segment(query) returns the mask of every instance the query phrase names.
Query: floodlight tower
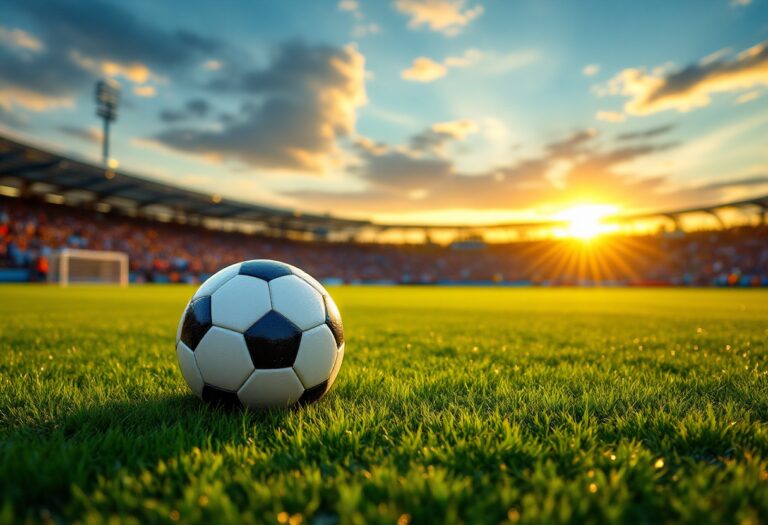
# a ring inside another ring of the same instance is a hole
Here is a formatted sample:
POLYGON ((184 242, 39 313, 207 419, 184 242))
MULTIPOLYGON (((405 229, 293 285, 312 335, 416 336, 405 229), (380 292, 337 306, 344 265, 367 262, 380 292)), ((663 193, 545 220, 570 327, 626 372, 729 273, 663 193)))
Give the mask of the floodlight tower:
POLYGON ((103 119, 103 129, 102 146, 103 162, 105 166, 109 166, 109 136, 110 122, 116 121, 117 115, 117 110, 120 98, 120 87, 118 83, 110 79, 97 81, 95 94, 97 107, 97 115, 103 119))

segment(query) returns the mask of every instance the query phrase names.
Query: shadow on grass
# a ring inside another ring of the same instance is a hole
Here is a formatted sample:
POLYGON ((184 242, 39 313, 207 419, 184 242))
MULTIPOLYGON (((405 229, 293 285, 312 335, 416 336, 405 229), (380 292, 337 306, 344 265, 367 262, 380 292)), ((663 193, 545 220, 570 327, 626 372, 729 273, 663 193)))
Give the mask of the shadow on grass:
POLYGON ((124 468, 130 471, 154 467, 159 461, 178 457, 197 447, 216 451, 232 445, 244 444, 255 435, 271 435, 280 427, 290 412, 285 410, 258 412, 237 407, 208 405, 191 395, 176 394, 156 399, 110 402, 77 410, 57 420, 34 425, 5 429, 0 445, 0 490, 6 503, 10 501, 17 512, 27 512, 34 508, 59 509, 72 498, 72 486, 87 492, 100 477, 112 477, 124 468))

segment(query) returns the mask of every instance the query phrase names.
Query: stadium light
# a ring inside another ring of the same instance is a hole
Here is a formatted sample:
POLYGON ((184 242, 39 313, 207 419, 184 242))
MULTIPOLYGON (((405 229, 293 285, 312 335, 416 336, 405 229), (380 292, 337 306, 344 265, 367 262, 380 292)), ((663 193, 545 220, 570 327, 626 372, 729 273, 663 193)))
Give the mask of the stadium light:
POLYGON ((116 81, 109 79, 97 81, 95 94, 97 107, 96 114, 103 119, 103 127, 102 148, 103 162, 105 166, 109 166, 109 131, 111 122, 116 121, 117 115, 117 110, 120 99, 120 86, 116 81))

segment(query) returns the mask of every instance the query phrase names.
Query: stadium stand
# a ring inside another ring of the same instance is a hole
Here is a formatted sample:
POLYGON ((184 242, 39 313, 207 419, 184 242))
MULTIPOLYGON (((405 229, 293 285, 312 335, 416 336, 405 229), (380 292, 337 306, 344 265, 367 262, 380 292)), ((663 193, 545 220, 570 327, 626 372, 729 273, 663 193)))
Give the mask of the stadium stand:
MULTIPOLYGON (((321 279, 349 283, 421 283, 523 285, 641 285, 768 286, 768 229, 765 225, 768 197, 697 208, 625 218, 666 217, 675 228, 644 235, 613 235, 593 244, 563 239, 545 239, 489 244, 473 239, 442 246, 428 242, 417 244, 386 244, 350 241, 363 230, 386 231, 391 228, 430 230, 434 227, 422 225, 390 226, 261 206, 194 192, 74 160, 0 137, 0 258, 0 281, 45 281, 51 251, 66 247, 128 252, 131 282, 199 282, 225 265, 244 259, 271 258, 293 263, 321 279), (759 220, 741 226, 686 233, 679 228, 681 216, 702 212, 719 218, 716 210, 727 207, 757 209, 759 220)), ((488 225, 487 229, 551 227, 554 223, 488 225)), ((471 232, 478 227, 453 226, 454 230, 471 232)))
POLYGON ((590 285, 594 284, 768 286, 768 227, 762 225, 686 233, 664 233, 642 236, 614 236, 601 242, 601 247, 569 240, 544 240, 488 245, 470 250, 431 244, 401 245, 342 242, 298 241, 237 232, 225 232, 197 226, 161 222, 14 198, 1 198, 0 204, 0 279, 43 281, 48 270, 47 262, 52 250, 66 247, 123 251, 129 254, 131 282, 198 282, 225 265, 244 259, 271 258, 292 263, 323 279, 352 283, 473 283, 557 285, 590 285))

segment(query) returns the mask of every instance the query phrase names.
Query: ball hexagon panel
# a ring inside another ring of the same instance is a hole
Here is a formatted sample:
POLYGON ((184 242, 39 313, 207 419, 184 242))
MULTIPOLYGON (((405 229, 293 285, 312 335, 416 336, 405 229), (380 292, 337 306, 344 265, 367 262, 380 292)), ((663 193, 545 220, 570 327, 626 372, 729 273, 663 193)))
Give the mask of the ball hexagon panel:
POLYGON ((328 380, 335 362, 338 350, 333 334, 327 325, 323 324, 307 331, 302 334, 299 350, 293 366, 294 370, 306 389, 310 389, 328 380))
POLYGON ((333 334, 339 347, 344 344, 344 335, 343 326, 339 310, 332 298, 328 295, 324 295, 326 315, 325 321, 333 334))
POLYGON ((194 353, 182 342, 177 342, 177 356, 182 374, 191 390, 196 396, 201 397, 204 383, 196 362, 194 353))
POLYGON ((219 287, 238 273, 241 263, 236 263, 220 270, 206 280, 199 288, 193 296, 193 300, 199 297, 212 295, 219 287))
POLYGON ((214 325, 236 331, 243 332, 271 309, 269 286, 265 281, 257 278, 242 275, 238 275, 225 282, 211 297, 211 305, 212 321, 214 325))
POLYGON ((272 300, 272 308, 283 315, 302 330, 307 330, 315 327, 324 322, 325 318, 325 308, 322 295, 309 284, 298 276, 291 275, 277 278, 269 282, 269 286, 272 300))
POLYGON ((213 325, 200 342, 195 352, 195 358, 203 380, 207 384, 225 390, 236 391, 254 370, 252 362, 242 334, 213 325))
POLYGON ((328 389, 332 386, 338 374, 343 361, 345 348, 345 344, 342 344, 337 354, 335 362, 332 370, 330 376, 328 383, 328 389))
POLYGON ((273 310, 260 319, 243 334, 254 367, 258 369, 273 369, 289 367, 293 365, 298 352, 302 335, 301 330, 284 316, 273 310))
POLYGON ((185 343, 190 350, 195 351, 200 341, 208 331, 212 325, 211 316, 211 298, 206 296, 194 300, 190 303, 185 313, 180 336, 180 340, 185 343))
POLYGON ((278 278, 283 276, 292 275, 292 267, 288 264, 277 261, 265 259, 247 261, 242 263, 239 272, 240 274, 258 278, 267 281, 278 278))
POLYGON ((266 370, 256 370, 239 390, 237 394, 241 402, 248 407, 259 408, 267 408, 286 407, 295 403, 304 393, 304 387, 294 372, 292 368, 281 368, 266 370))
POLYGON ((328 295, 328 293, 321 283, 313 277, 304 271, 296 267, 291 267, 294 274, 299 277, 305 281, 318 291, 322 296, 328 295))

